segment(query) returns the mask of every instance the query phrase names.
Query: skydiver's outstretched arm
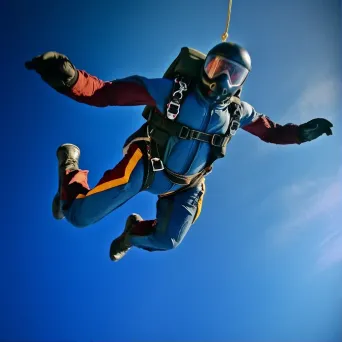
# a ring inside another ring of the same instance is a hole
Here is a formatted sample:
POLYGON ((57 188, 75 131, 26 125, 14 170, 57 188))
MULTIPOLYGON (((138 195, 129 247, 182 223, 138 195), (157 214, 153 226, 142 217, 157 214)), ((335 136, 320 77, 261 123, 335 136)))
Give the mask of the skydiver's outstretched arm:
POLYGON ((98 107, 115 106, 124 106, 145 105, 156 106, 155 101, 148 90, 148 88, 153 89, 153 80, 148 80, 142 77, 136 76, 114 81, 103 81, 85 71, 79 70, 72 64, 68 57, 56 52, 47 52, 32 59, 32 60, 25 63, 26 68, 30 70, 34 70, 41 75, 42 79, 57 91, 79 102, 98 107))
POLYGON ((285 125, 281 125, 273 121, 265 115, 256 112, 254 108, 247 103, 243 101, 244 115, 241 121, 241 128, 246 131, 258 137, 265 142, 270 143, 283 145, 294 144, 299 144, 313 140, 324 134, 328 135, 332 135, 331 129, 333 126, 328 120, 320 118, 314 119, 306 123, 300 125, 289 123, 285 125))
POLYGON ((98 107, 115 106, 128 106, 143 105, 156 106, 155 101, 148 91, 143 81, 144 77, 134 76, 123 79, 112 81, 103 81, 89 74, 85 71, 77 70, 78 76, 77 82, 70 88, 64 92, 65 95, 79 102, 98 107))
POLYGON ((287 144, 300 144, 301 142, 299 139, 299 126, 295 124, 290 123, 283 126, 276 123, 266 116, 260 115, 251 123, 243 127, 244 130, 258 137, 265 142, 269 143, 286 145, 287 144))

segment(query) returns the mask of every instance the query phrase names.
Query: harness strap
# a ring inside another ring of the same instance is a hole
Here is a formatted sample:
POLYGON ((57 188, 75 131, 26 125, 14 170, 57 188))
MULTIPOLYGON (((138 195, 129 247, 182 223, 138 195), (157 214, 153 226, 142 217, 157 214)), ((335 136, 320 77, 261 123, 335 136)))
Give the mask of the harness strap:
POLYGON ((147 189, 152 183, 154 179, 155 172, 164 171, 171 182, 183 186, 179 189, 160 196, 166 196, 185 190, 197 185, 205 176, 211 172, 213 162, 218 158, 222 157, 222 148, 225 152, 226 145, 235 134, 240 125, 241 114, 241 104, 234 101, 228 105, 227 109, 231 114, 229 125, 225 134, 210 134, 195 130, 180 123, 175 120, 179 113, 181 104, 184 99, 184 94, 188 89, 189 82, 184 81, 184 78, 176 78, 174 83, 173 92, 170 100, 166 107, 167 116, 164 116, 155 109, 150 111, 147 121, 147 135, 149 141, 144 143, 146 149, 145 178, 143 189, 147 189), (181 139, 192 140, 196 140, 210 144, 212 148, 211 156, 206 167, 201 171, 193 175, 188 176, 176 173, 166 167, 163 163, 163 153, 170 136, 175 136, 181 139))
POLYGON ((192 82, 183 76, 177 75, 175 79, 174 80, 172 94, 169 101, 166 106, 166 115, 169 120, 175 120, 178 115, 180 111, 180 107, 185 98, 187 92, 190 86, 191 83, 192 82))
POLYGON ((223 134, 210 134, 196 130, 195 130, 176 121, 172 121, 165 117, 161 115, 156 111, 152 110, 149 117, 148 122, 151 128, 149 133, 152 139, 156 140, 161 146, 164 146, 168 140, 169 136, 174 136, 181 139, 190 140, 196 140, 202 142, 204 142, 216 147, 222 147, 226 145, 229 139, 227 135, 223 134))
POLYGON ((166 173, 171 182, 172 182, 179 185, 189 185, 197 178, 204 174, 204 170, 200 172, 190 176, 187 176, 176 173, 167 168, 163 168, 166 173))
POLYGON ((158 195, 159 198, 163 198, 169 196, 174 195, 178 193, 183 192, 198 185, 203 180, 205 176, 211 172, 212 168, 213 167, 207 167, 209 168, 205 168, 202 172, 199 173, 197 177, 193 179, 191 183, 180 188, 176 190, 172 191, 162 194, 158 195))
POLYGON ((152 140, 150 146, 150 162, 152 169, 153 172, 164 171, 171 182, 172 182, 179 185, 187 185, 191 184, 194 180, 195 179, 200 176, 204 173, 204 170, 200 172, 190 176, 184 175, 174 172, 165 166, 162 161, 162 157, 159 150, 158 145, 154 140, 152 140))

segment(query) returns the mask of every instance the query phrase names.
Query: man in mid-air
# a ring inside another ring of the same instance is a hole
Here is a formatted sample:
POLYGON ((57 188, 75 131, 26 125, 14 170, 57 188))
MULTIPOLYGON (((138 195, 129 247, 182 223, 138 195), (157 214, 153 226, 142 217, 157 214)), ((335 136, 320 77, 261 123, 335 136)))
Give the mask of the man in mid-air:
MULTIPOLYGON (((189 84, 180 79, 173 80, 166 78, 149 79, 141 76, 133 76, 112 81, 103 81, 85 71, 77 69, 66 56, 55 52, 47 52, 25 63, 27 69, 36 71, 52 88, 78 102, 97 107, 146 105, 151 109, 146 123, 125 142, 124 157, 113 169, 106 171, 95 187, 90 188, 87 181, 88 171, 79 168, 80 149, 72 144, 63 144, 57 150, 59 170, 59 187, 53 202, 53 214, 56 219, 64 218, 76 227, 84 227, 96 223, 143 190, 158 195, 156 220, 144 220, 136 213, 128 217, 124 231, 110 246, 110 258, 115 261, 119 260, 133 247, 154 251, 166 251, 178 246, 200 214, 205 190, 204 180, 216 159, 225 156, 226 146, 239 127, 268 143, 279 144, 301 144, 317 138, 324 134, 331 135, 332 124, 324 119, 315 119, 300 125, 293 124, 279 125, 266 116, 258 112, 247 102, 238 100, 241 90, 251 70, 251 57, 243 47, 228 41, 214 46, 205 57, 197 79, 189 84)), ((113 128, 114 135, 117 128, 113 128)))

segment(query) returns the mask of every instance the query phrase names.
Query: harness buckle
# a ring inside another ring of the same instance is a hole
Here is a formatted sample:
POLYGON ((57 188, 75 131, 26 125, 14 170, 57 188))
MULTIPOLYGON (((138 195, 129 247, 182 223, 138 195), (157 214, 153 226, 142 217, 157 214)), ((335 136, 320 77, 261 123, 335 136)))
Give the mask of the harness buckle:
POLYGON ((224 137, 220 136, 222 135, 216 134, 214 134, 212 135, 211 144, 216 147, 221 147, 223 144, 224 137))
POLYGON ((178 84, 179 84, 180 89, 185 90, 187 90, 187 83, 183 80, 182 76, 180 80, 177 76, 174 80, 175 83, 178 84))
POLYGON ((181 139, 187 139, 191 130, 187 127, 186 126, 182 126, 181 130, 178 136, 181 139))
POLYGON ((167 106, 167 117, 170 119, 174 119, 178 116, 180 109, 180 104, 176 102, 172 101, 170 101, 167 106))
POLYGON ((175 97, 180 101, 183 97, 183 91, 187 90, 186 89, 181 87, 178 91, 177 89, 173 94, 173 97, 175 97))
POLYGON ((190 139, 198 140, 199 136, 200 136, 200 132, 195 130, 190 130, 189 135, 190 139))
POLYGON ((161 160, 158 158, 151 158, 151 162, 153 171, 155 172, 164 170, 164 166, 162 160, 161 160))
POLYGON ((240 123, 238 120, 233 120, 231 123, 230 131, 230 135, 233 135, 231 136, 235 135, 239 127, 240 123))

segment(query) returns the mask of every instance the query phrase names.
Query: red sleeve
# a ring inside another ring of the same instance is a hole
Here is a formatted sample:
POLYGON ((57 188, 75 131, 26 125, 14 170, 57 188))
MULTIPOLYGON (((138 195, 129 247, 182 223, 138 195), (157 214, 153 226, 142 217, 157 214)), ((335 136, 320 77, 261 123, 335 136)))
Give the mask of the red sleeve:
POLYGON ((93 76, 82 70, 78 70, 78 79, 76 83, 65 95, 73 99, 78 102, 98 107, 115 106, 127 106, 144 105, 155 106, 155 102, 144 86, 142 82, 139 82, 139 77, 133 77, 121 80, 113 81, 103 81, 94 76, 93 76))
POLYGON ((279 144, 283 145, 290 144, 300 144, 298 136, 298 125, 292 124, 287 124, 283 126, 275 123, 266 116, 259 116, 255 121, 243 127, 244 130, 258 137, 262 140, 268 143, 279 144))

